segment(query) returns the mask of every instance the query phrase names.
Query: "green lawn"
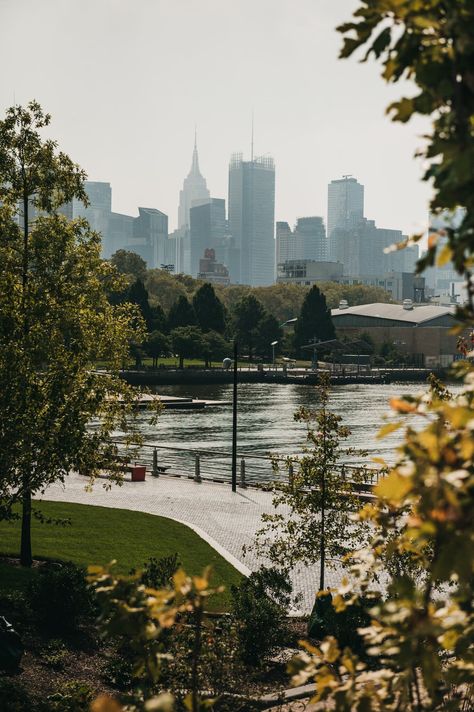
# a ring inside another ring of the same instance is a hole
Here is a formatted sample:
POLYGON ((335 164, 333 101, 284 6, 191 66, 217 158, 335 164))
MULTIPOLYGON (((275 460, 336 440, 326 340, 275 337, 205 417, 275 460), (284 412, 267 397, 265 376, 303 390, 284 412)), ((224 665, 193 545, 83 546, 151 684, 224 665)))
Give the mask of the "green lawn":
MULTIPOLYGON (((145 561, 152 556, 160 557, 177 552, 183 568, 190 574, 200 574, 206 565, 212 565, 214 574, 212 582, 216 585, 224 584, 227 591, 216 598, 214 608, 227 608, 230 586, 239 582, 241 574, 209 545, 189 528, 170 519, 139 512, 86 505, 44 501, 35 503, 35 507, 48 517, 71 520, 71 525, 66 527, 42 523, 33 519, 32 531, 33 557, 73 561, 78 564, 106 564, 113 559, 117 560, 116 570, 120 573, 127 573, 133 568, 140 569, 145 561)), ((0 563, 0 590, 22 589, 34 572, 25 570, 0 563)), ((20 529, 19 522, 0 522, 0 554, 18 556, 20 529)))

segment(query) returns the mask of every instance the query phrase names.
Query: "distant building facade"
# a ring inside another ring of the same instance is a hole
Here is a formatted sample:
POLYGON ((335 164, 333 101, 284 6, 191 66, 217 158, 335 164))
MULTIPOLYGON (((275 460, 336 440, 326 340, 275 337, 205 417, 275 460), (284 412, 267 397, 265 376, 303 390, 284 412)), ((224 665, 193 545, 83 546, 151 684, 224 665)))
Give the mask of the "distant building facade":
POLYGON ((134 229, 133 240, 125 249, 136 252, 146 261, 149 268, 159 268, 163 265, 167 265, 174 261, 171 249, 171 244, 168 238, 168 216, 162 212, 156 209, 150 208, 139 207, 139 216, 134 219, 134 229))
POLYGON ((339 180, 332 181, 328 186, 328 242, 330 259, 343 263, 345 276, 355 278, 380 275, 390 272, 413 272, 418 258, 418 247, 415 245, 398 250, 389 248, 406 240, 406 236, 399 230, 376 227, 375 221, 364 218, 364 188, 354 177, 346 176, 339 180))
MULTIPOLYGON (((451 260, 443 264, 445 265, 429 267, 424 272, 428 286, 435 294, 437 298, 450 295, 453 291, 453 283, 454 285, 454 291, 460 293, 462 288, 457 283, 464 283, 463 277, 456 270, 451 260)), ((453 211, 444 211, 439 214, 430 214, 429 219, 429 233, 439 232, 437 246, 438 252, 447 243, 448 237, 442 233, 447 227, 456 228, 460 225, 464 218, 466 213, 465 209, 460 207, 453 211)))
POLYGON ((308 286, 316 283, 330 281, 338 282, 342 280, 343 274, 343 265, 337 262, 327 261, 299 260, 289 260, 278 264, 277 283, 298 284, 308 286))
POLYGON ((195 140, 193 152, 191 168, 183 183, 183 187, 180 193, 178 213, 178 229, 190 227, 190 212, 191 208, 196 201, 203 201, 210 198, 210 194, 205 179, 200 172, 196 136, 195 140))
POLYGON ((204 257, 200 259, 199 267, 198 278, 214 284, 220 284, 226 286, 230 284, 229 270, 226 266, 216 261, 215 249, 209 248, 204 251, 204 257))
POLYGON ((276 222, 276 261, 278 265, 290 260, 308 260, 323 261, 328 259, 328 255, 326 233, 324 223, 322 217, 313 216, 311 217, 299 217, 293 231, 287 222, 276 222))
POLYGON ((229 167, 229 227, 235 246, 239 251, 239 267, 236 281, 253 286, 264 286, 273 284, 275 280, 275 250, 274 227, 275 197, 275 171, 273 159, 268 157, 256 158, 250 161, 244 161, 241 154, 233 154, 229 167))
POLYGON ((433 367, 447 367, 458 357, 457 344, 457 336, 450 333, 451 328, 458 323, 455 317, 454 308, 429 305, 415 306, 411 300, 405 300, 403 305, 378 303, 335 309, 331 311, 333 323, 339 336, 345 336, 352 340, 364 333, 370 335, 376 344, 390 343, 396 346, 399 352, 412 356, 420 366, 433 367))
POLYGON ((338 259, 338 243, 341 238, 341 233, 335 233, 336 230, 349 231, 364 217, 364 186, 351 176, 344 176, 343 178, 331 181, 328 186, 327 233, 329 248, 329 255, 331 259, 338 259))
POLYGON ((99 232, 102 237, 102 257, 109 258, 113 251, 108 238, 111 213, 112 197, 112 192, 110 183, 106 182, 92 181, 86 181, 84 186, 89 202, 87 207, 80 201, 76 198, 61 207, 59 212, 63 214, 70 219, 81 217, 85 218, 88 222, 92 230, 99 232))
POLYGON ((217 198, 210 198, 196 203, 190 208, 190 274, 195 278, 200 270, 200 260, 206 249, 211 249, 215 250, 223 245, 226 232, 225 200, 217 198))
POLYGON ((362 284, 368 286, 378 287, 388 292, 392 300, 396 302, 401 302, 406 299, 410 299, 415 303, 421 303, 425 301, 425 294, 426 290, 424 277, 416 275, 412 272, 397 272, 393 271, 379 275, 360 275, 355 278, 348 277, 344 277, 341 281, 346 284, 362 284))

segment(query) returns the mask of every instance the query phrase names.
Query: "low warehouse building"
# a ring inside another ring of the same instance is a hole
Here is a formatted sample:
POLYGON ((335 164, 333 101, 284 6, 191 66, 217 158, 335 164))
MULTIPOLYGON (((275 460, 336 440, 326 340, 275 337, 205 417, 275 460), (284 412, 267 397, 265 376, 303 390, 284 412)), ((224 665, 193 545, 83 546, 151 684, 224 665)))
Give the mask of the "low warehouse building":
POLYGON ((432 305, 416 305, 410 300, 404 300, 403 304, 375 303, 349 307, 346 302, 341 302, 338 309, 333 309, 331 313, 334 325, 340 337, 357 338, 364 333, 369 334, 375 344, 392 343, 401 354, 409 355, 418 364, 425 367, 448 366, 459 356, 457 345, 458 336, 450 333, 450 329, 457 324, 453 307, 432 305))

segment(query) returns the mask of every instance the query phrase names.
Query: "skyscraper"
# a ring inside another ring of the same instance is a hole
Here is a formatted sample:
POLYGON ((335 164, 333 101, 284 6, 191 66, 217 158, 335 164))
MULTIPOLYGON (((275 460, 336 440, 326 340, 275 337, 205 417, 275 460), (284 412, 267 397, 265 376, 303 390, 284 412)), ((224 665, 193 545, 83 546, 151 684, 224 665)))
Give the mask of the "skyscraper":
POLYGON ((344 231, 351 230, 364 217, 364 186, 358 183, 356 179, 350 176, 343 176, 343 179, 333 180, 328 186, 328 204, 327 233, 329 248, 331 259, 338 259, 337 255, 338 251, 338 241, 341 237, 344 231), (335 233, 336 230, 340 230, 339 237, 335 233))
POLYGON ((90 203, 87 207, 80 201, 76 198, 61 207, 60 212, 70 219, 80 217, 84 217, 88 222, 92 230, 99 232, 102 237, 102 257, 109 258, 111 254, 111 247, 108 242, 109 222, 110 224, 112 192, 110 183, 106 182, 92 181, 86 181, 84 187, 90 203))
POLYGON ((298 218, 297 223, 293 231, 286 222, 277 222, 276 226, 277 254, 277 265, 290 260, 306 260, 323 261, 327 260, 327 246, 326 233, 322 217, 312 216, 298 218))
POLYGON ((180 197, 178 213, 178 229, 183 228, 189 228, 190 224, 190 210, 194 202, 209 199, 210 195, 205 178, 201 175, 199 167, 196 134, 195 139, 191 169, 184 181, 182 190, 180 192, 180 197))
POLYGON ((193 277, 197 277, 200 270, 200 262, 206 249, 213 249, 215 250, 223 244, 226 226, 225 213, 225 199, 211 198, 201 203, 195 202, 190 211, 190 251, 191 267, 190 272, 193 277))
POLYGON ((229 227, 236 246, 240 251, 240 272, 238 279, 240 283, 255 286, 263 286, 273 284, 275 280, 275 249, 274 226, 275 188, 275 172, 273 159, 268 157, 255 158, 250 161, 243 161, 242 154, 233 154, 229 167, 229 227))

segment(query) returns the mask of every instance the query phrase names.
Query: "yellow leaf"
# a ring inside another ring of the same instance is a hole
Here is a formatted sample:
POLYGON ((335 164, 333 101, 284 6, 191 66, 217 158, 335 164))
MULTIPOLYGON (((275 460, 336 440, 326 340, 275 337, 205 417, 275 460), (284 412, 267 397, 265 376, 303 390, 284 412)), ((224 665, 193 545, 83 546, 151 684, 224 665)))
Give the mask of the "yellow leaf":
POLYGON ((378 497, 395 502, 399 502, 409 493, 412 488, 412 481, 410 477, 402 476, 395 470, 388 475, 380 480, 374 489, 374 492, 378 497))
POLYGON ((439 239, 439 234, 437 233, 433 233, 429 235, 428 240, 428 249, 430 249, 436 246, 439 239))
POLYGON ((452 260, 452 251, 449 245, 445 244, 439 252, 436 259, 436 264, 438 267, 442 267, 452 260))
POLYGON ((398 412, 404 413, 408 413, 416 411, 416 406, 414 403, 410 403, 402 399, 395 398, 391 398, 390 403, 390 407, 398 412))
MULTIPOLYGON (((383 426, 380 429, 377 434, 377 439, 381 439, 385 437, 389 434, 397 430, 401 427, 402 423, 401 422, 397 423, 388 423, 383 426)), ((373 458, 374 462, 379 462, 384 465, 386 464, 385 461, 379 458, 373 458)), ((392 408, 393 406, 391 401, 392 408)))
POLYGON ((90 708, 91 712, 123 712, 123 707, 115 699, 107 695, 101 695, 92 702, 90 708))

